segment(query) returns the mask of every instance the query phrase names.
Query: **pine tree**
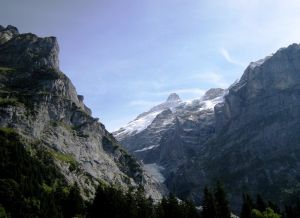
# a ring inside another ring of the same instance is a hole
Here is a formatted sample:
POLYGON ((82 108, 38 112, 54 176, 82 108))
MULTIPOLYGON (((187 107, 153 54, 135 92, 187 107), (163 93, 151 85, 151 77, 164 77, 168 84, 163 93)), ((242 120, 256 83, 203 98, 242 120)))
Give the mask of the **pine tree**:
POLYGON ((269 208, 271 208, 275 213, 280 214, 280 210, 279 206, 272 202, 273 201, 268 201, 268 204, 267 204, 269 208))
POLYGON ((202 205, 203 206, 202 215, 203 218, 215 218, 216 216, 216 211, 214 199, 212 194, 206 186, 204 189, 204 195, 202 205))
POLYGON ((84 205, 82 197, 81 197, 79 188, 77 183, 75 183, 70 189, 68 196, 66 200, 65 206, 67 210, 65 211, 67 212, 66 217, 73 217, 76 215, 83 214, 84 212, 84 205))
POLYGON ((156 208, 156 215, 158 218, 162 218, 166 217, 167 208, 168 206, 168 202, 166 198, 164 196, 156 208))
POLYGON ((151 198, 146 199, 144 188, 141 186, 139 186, 135 194, 135 200, 137 208, 137 216, 140 217, 147 218, 152 217, 153 212, 153 208, 152 206, 153 202, 151 198))
POLYGON ((7 218, 8 217, 6 213, 5 209, 0 203, 0 218, 7 218))
POLYGON ((177 218, 181 217, 182 212, 177 199, 174 195, 171 194, 168 199, 168 205, 166 213, 166 217, 171 218, 177 218))
POLYGON ((219 218, 230 218, 231 216, 230 210, 229 208, 229 204, 226 197, 226 193, 225 193, 223 185, 218 181, 216 185, 215 192, 216 211, 216 217, 219 218))
POLYGON ((251 218, 251 212, 253 208, 253 203, 251 198, 248 194, 244 193, 243 196, 243 204, 242 206, 240 218, 251 218))
POLYGON ((199 218, 199 215, 195 206, 191 201, 185 201, 183 202, 184 210, 184 217, 191 218, 199 218))
POLYGON ((261 196, 261 195, 258 194, 256 199, 255 208, 260 211, 262 212, 266 210, 267 206, 266 202, 265 202, 261 196))
POLYGON ((125 197, 126 205, 125 205, 127 209, 124 214, 123 217, 126 218, 134 218, 138 216, 137 213, 138 213, 137 209, 137 205, 133 192, 134 191, 133 188, 129 188, 129 189, 126 194, 125 197))

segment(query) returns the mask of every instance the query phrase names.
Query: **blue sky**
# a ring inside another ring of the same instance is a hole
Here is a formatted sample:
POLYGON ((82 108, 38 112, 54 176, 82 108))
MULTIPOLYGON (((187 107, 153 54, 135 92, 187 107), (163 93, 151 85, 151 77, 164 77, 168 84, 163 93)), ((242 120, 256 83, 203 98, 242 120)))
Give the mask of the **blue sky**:
POLYGON ((0 24, 5 25, 11 24, 17 26, 21 32, 32 32, 42 36, 53 35, 57 37, 60 45, 60 69, 69 76, 77 88, 78 93, 85 95, 85 103, 93 110, 93 115, 99 118, 109 130, 113 130, 125 124, 150 107, 165 100, 170 92, 176 92, 184 99, 198 98, 205 90, 215 87, 227 87, 240 77, 249 62, 257 60, 274 52, 279 48, 295 42, 300 44, 300 2, 296 0, 161 0, 51 0, 28 0, 24 1, 16 0, 1 0, 0 17, 0 24))

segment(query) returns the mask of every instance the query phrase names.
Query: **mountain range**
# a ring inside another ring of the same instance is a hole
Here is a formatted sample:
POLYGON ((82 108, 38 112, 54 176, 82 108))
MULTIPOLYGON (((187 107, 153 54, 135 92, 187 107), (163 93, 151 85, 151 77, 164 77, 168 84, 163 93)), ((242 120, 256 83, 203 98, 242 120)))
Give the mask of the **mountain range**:
MULTIPOLYGON (((17 158, 23 163, 32 158, 37 165, 46 166, 46 172, 53 172, 52 167, 57 168, 68 184, 76 184, 82 197, 88 201, 94 198, 98 186, 118 187, 123 190, 145 190, 145 193, 157 202, 170 192, 183 199, 190 199, 198 205, 203 202, 202 190, 207 186, 211 187, 218 181, 224 182, 232 207, 236 211, 240 208, 242 192, 246 192, 253 196, 259 193, 268 199, 281 205, 291 201, 300 194, 300 106, 300 45, 295 43, 261 60, 250 63, 239 80, 226 89, 217 88, 209 89, 203 96, 193 100, 183 101, 176 93, 172 93, 164 102, 139 115, 132 121, 115 132, 109 133, 98 119, 92 116, 92 111, 84 103, 84 97, 78 94, 72 82, 59 68, 59 47, 55 37, 40 37, 31 33, 20 34, 17 28, 10 25, 6 27, 0 26, 0 131, 2 158, 10 157, 9 163, 0 162, 5 175, 10 175, 9 167, 23 170, 28 173, 23 166, 11 162, 17 158), (26 151, 26 161, 18 148, 15 155, 10 149, 20 142, 26 151), (37 159, 45 154, 46 158, 37 159)), ((22 178, 22 172, 15 172, 17 178, 0 178, 0 190, 10 196, 9 187, 19 191, 19 186, 38 192, 30 185, 35 178, 40 181, 39 193, 53 194, 58 182, 56 177, 47 185, 41 178, 45 176, 22 178)), ((25 195, 23 203, 31 210, 38 200, 22 190, 25 195)), ((3 200, 11 211, 15 202, 8 202, 3 198, 0 205, 1 210, 3 200)), ((173 203, 177 206, 179 201, 172 197, 173 203)), ((219 184, 219 192, 224 193, 219 184)), ((11 199, 18 199, 16 194, 11 199)), ((34 176, 39 174, 32 172, 34 176)))
POLYGON ((279 203, 283 203, 292 195, 299 193, 300 149, 300 57, 300 44, 292 44, 263 59, 250 63, 239 80, 226 89, 211 89, 198 99, 183 102, 176 93, 171 94, 166 102, 154 107, 147 112, 143 113, 113 134, 129 152, 144 162, 167 187, 170 191, 183 198, 187 197, 201 203, 201 191, 205 186, 209 186, 218 180, 223 182, 230 194, 230 200, 234 208, 239 208, 241 195, 244 191, 253 195, 260 193, 267 198, 279 203))

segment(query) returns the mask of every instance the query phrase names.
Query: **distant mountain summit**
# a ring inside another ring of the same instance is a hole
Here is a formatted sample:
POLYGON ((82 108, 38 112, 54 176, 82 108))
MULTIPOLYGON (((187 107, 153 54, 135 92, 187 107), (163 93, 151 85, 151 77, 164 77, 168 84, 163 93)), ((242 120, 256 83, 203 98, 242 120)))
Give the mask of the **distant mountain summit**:
POLYGON ((167 99, 167 102, 181 101, 181 100, 178 94, 174 93, 171 93, 167 99))
POLYGON ((170 94, 166 101, 137 116, 137 118, 115 132, 113 134, 126 148, 130 152, 140 159, 147 165, 145 167, 161 179, 165 180, 174 173, 178 166, 183 164, 197 146, 198 142, 211 133, 212 129, 213 109, 215 105, 222 102, 226 90, 222 89, 211 89, 206 92, 202 98, 189 101, 182 101, 179 96, 175 93, 170 94), (199 121, 201 124, 197 124, 199 121))
POLYGON ((148 111, 141 114, 137 116, 137 118, 130 122, 125 126, 119 129, 118 131, 114 132, 114 134, 120 141, 121 139, 131 135, 134 135, 142 131, 148 127, 156 117, 159 114, 165 110, 174 108, 183 102, 181 101, 180 97, 175 93, 171 93, 173 94, 170 94, 166 101, 156 106, 155 106, 148 111))
POLYGON ((159 172, 164 176, 164 182, 168 187, 170 191, 182 197, 189 197, 201 203, 201 192, 205 185, 211 185, 217 180, 223 181, 230 193, 232 205, 236 209, 240 207, 241 193, 247 192, 253 195, 260 193, 268 199, 281 204, 292 196, 298 193, 296 188, 300 183, 299 173, 300 169, 300 103, 300 44, 292 44, 263 59, 250 63, 240 80, 230 86, 228 90, 216 89, 209 90, 202 98, 187 102, 183 101, 173 108, 166 108, 157 114, 150 124, 140 132, 121 137, 114 133, 117 139, 133 154, 159 172))
POLYGON ((224 89, 218 88, 214 88, 210 89, 206 92, 202 98, 202 100, 211 100, 219 97, 224 95, 224 89))

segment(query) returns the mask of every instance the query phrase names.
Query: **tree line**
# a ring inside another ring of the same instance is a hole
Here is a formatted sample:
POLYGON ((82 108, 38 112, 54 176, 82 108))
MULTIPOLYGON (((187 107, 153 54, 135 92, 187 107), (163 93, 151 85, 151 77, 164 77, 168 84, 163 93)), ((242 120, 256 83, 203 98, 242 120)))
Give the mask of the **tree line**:
MULTIPOLYGON (((231 212, 224 186, 218 181, 214 187, 208 187, 204 188, 203 195, 202 207, 197 207, 190 201, 177 199, 173 194, 163 198, 160 202, 154 202, 150 197, 146 197, 143 187, 139 187, 136 189, 131 188, 126 191, 110 186, 102 184, 97 188, 94 199, 90 202, 85 201, 81 196, 78 184, 70 185, 65 181, 64 177, 54 163, 51 155, 42 149, 35 148, 31 151, 25 148, 24 144, 17 133, 11 129, 5 128, 0 128, 0 218, 9 217, 46 217, 57 218, 66 217, 109 218, 231 218, 231 212)), ((255 200, 248 194, 243 194, 243 202, 240 215, 240 218, 300 218, 300 201, 297 201, 292 204, 280 207, 269 201, 266 201, 258 194, 255 200)))
POLYGON ((241 210, 240 218, 299 218, 300 216, 300 201, 296 201, 294 202, 290 205, 285 205, 282 207, 280 207, 274 203, 273 202, 264 200, 259 194, 257 195, 255 201, 249 194, 245 193, 243 195, 243 202, 241 210))

